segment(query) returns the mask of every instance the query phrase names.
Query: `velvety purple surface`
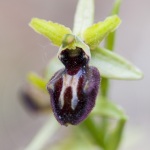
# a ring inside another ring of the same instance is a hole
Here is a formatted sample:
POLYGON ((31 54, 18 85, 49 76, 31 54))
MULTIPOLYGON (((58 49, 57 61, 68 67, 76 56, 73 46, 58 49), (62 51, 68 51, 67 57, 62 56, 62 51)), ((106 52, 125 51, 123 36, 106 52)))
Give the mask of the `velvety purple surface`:
POLYGON ((59 73, 59 78, 56 78, 56 80, 53 80, 53 84, 55 88, 55 90, 49 88, 49 84, 51 84, 51 80, 48 85, 48 90, 50 94, 51 99, 51 103, 54 114, 57 120, 63 125, 69 124, 73 124, 74 125, 79 123, 85 119, 91 111, 95 104, 96 97, 98 92, 100 80, 100 75, 98 71, 95 67, 88 67, 87 69, 87 73, 86 73, 80 77, 78 85, 78 95, 79 101, 75 110, 72 110, 71 107, 71 99, 72 97, 71 92, 71 88, 66 89, 65 97, 65 103, 63 109, 60 109, 59 103, 58 99, 59 101, 60 92, 62 88, 62 75, 66 73, 64 70, 55 74, 57 76, 59 73), (87 88, 85 92, 84 89, 86 81, 88 81, 88 90, 87 88))
POLYGON ((49 82, 47 86, 47 88, 50 94, 51 103, 54 114, 56 118, 60 124, 65 125, 70 124, 74 125, 79 123, 85 119, 91 111, 95 104, 96 97, 98 92, 100 81, 100 75, 98 69, 94 67, 88 66, 88 57, 85 57, 86 54, 84 53, 82 49, 78 48, 76 50, 78 54, 78 55, 74 57, 70 56, 70 50, 66 49, 66 50, 62 52, 60 58, 64 65, 65 65, 65 69, 62 69, 55 74, 49 82), (77 102, 78 100, 77 106, 73 110, 71 106, 73 97, 73 91, 72 87, 74 86, 72 82, 70 82, 70 84, 65 90, 63 94, 64 104, 62 108, 61 109, 60 102, 60 95, 63 88, 63 82, 67 82, 62 80, 64 80, 68 77, 69 78, 74 76, 76 76, 77 88, 76 92, 77 94, 77 102), (64 79, 63 76, 67 76, 64 79))

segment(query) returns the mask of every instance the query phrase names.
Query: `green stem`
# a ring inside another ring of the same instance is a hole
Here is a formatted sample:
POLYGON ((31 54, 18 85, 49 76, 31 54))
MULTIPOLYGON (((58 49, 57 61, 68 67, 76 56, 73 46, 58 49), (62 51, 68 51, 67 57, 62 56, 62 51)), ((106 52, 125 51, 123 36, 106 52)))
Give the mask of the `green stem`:
MULTIPOLYGON (((105 48, 112 51, 114 50, 116 35, 116 31, 110 33, 109 34, 105 40, 105 48)), ((108 79, 104 78, 102 78, 101 88, 102 86, 101 92, 102 96, 107 96, 109 88, 109 83, 108 79)), ((119 14, 120 7, 121 5, 121 1, 123 0, 116 0, 113 7, 111 14, 114 15, 119 14)))
POLYGON ((122 120, 118 120, 117 124, 114 130, 110 133, 109 132, 109 137, 106 139, 105 150, 117 150, 120 145, 121 140, 122 136, 122 135, 126 121, 125 119, 120 119, 122 120))
MULTIPOLYGON (((111 33, 110 33, 105 40, 105 47, 110 50, 112 51, 114 50, 115 42, 116 33, 115 31, 111 33)), ((109 80, 105 78, 102 78, 101 87, 101 94, 103 97, 107 97, 109 89, 109 80)), ((116 141, 118 141, 113 143, 111 141, 107 141, 109 142, 105 144, 105 146, 104 150, 117 150, 119 144, 121 139, 121 136, 118 136, 117 137, 116 141), (111 147, 111 144, 113 144, 113 147, 111 147), (110 146, 107 146, 108 145, 110 146)), ((102 117, 102 121, 101 126, 103 130, 103 140, 105 141, 106 134, 109 126, 108 118, 106 117, 102 117)), ((122 0, 116 0, 111 14, 114 15, 114 14, 118 14, 119 12, 121 1, 122 0)), ((117 126, 115 131, 114 129, 114 134, 116 134, 119 132, 120 132, 120 135, 122 135, 123 128, 124 124, 122 125, 121 123, 123 122, 119 122, 118 124, 118 128, 117 126)), ((113 136, 113 133, 112 135, 113 137, 116 137, 115 135, 113 136)), ((107 100, 107 98, 104 99, 107 100)))
POLYGON ((101 85, 101 96, 103 97, 107 97, 109 90, 109 80, 105 78, 102 78, 101 85))
MULTIPOLYGON (((105 40, 105 47, 110 50, 114 50, 115 42, 116 37, 115 39, 116 35, 116 31, 113 32, 111 32, 107 37, 105 40)), ((113 7, 111 14, 114 15, 118 14, 117 15, 119 14, 120 7, 121 5, 121 1, 123 0, 116 0, 113 7)))
POLYGON ((122 1, 123 0, 116 0, 115 2, 111 13, 112 15, 119 14, 120 8, 122 1))
POLYGON ((42 128, 33 139, 29 145, 24 149, 26 150, 42 150, 45 146, 48 141, 52 138, 54 134, 58 129, 60 127, 54 117, 50 117, 52 118, 50 119, 49 120, 42 128))
POLYGON ((86 131, 92 138, 96 144, 103 148, 104 148, 104 143, 103 136, 102 132, 99 127, 97 127, 95 123, 91 117, 88 117, 81 125, 81 129, 82 127, 85 131, 86 129, 86 131))

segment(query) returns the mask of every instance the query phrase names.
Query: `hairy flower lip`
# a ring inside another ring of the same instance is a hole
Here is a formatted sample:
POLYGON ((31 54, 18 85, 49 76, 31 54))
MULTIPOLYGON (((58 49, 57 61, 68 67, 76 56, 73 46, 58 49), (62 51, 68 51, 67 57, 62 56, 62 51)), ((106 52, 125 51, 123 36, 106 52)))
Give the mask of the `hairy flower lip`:
MULTIPOLYGON (((69 104, 66 100, 64 103, 65 107, 62 109, 60 109, 60 106, 58 102, 60 93, 62 89, 63 83, 63 76, 67 74, 66 73, 65 69, 62 69, 55 73, 55 74, 52 78, 47 85, 47 89, 50 95, 52 109, 57 120, 61 125, 65 125, 65 126, 69 124, 76 125, 78 124, 87 118, 87 117, 92 110, 95 105, 96 98, 98 93, 100 81, 100 75, 98 70, 97 69, 97 68, 91 66, 87 66, 86 70, 81 70, 80 76, 78 76, 78 80, 77 81, 79 84, 78 90, 79 102, 74 110, 72 110, 70 106, 71 105, 71 101, 69 104), (83 82, 79 81, 82 77, 83 78, 83 82)), ((71 83, 68 87, 72 86, 72 84, 71 83)))
POLYGON ((80 47, 76 47, 76 49, 71 49, 67 48, 65 49, 61 49, 58 54, 60 61, 64 64, 65 68, 60 70, 56 72, 47 85, 47 89, 50 95, 52 109, 56 118, 60 124, 65 125, 71 124, 74 125, 78 124, 87 118, 88 114, 90 113, 93 108, 95 104, 96 96, 97 96, 100 82, 100 75, 98 69, 94 67, 88 65, 89 61, 89 57, 85 51, 84 46, 79 42, 80 47))

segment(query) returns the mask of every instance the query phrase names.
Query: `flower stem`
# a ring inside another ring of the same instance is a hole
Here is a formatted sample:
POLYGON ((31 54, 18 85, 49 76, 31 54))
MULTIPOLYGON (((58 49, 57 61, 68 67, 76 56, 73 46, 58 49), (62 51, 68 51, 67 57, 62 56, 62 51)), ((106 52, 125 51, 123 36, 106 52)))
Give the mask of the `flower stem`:
MULTIPOLYGON (((117 150, 120 142, 121 141, 121 137, 125 123, 125 122, 121 120, 119 121, 118 121, 117 125, 110 137, 111 138, 116 138, 115 142, 113 139, 111 139, 106 141, 105 145, 104 150, 117 150), (113 142, 113 143, 111 142, 112 140, 113 142)), ((116 34, 116 32, 114 31, 109 34, 105 40, 105 48, 106 48, 112 51, 114 50, 116 34)), ((109 80, 105 78, 102 78, 101 87, 101 95, 104 97, 106 97, 105 100, 108 100, 107 95, 108 97, 109 87, 109 80)), ((109 122, 107 117, 102 117, 102 121, 101 125, 103 130, 103 137, 105 141, 106 134, 109 126, 109 122)), ((114 6, 112 10, 112 15, 120 13, 119 12, 120 7, 121 3, 121 0, 116 0, 114 6)))
POLYGON ((60 127, 54 117, 51 117, 51 118, 42 128, 33 139, 29 145, 24 149, 27 150, 42 150, 45 146, 48 141, 52 138, 54 134, 58 129, 60 127))
MULTIPOLYGON (((115 42, 116 37, 115 39, 116 35, 116 31, 112 32, 107 36, 107 37, 105 41, 105 47, 108 49, 113 51, 114 50, 115 42)), ((113 8, 111 12, 112 15, 116 15, 117 14, 118 16, 121 4, 121 1, 123 0, 116 0, 114 4, 113 8)))

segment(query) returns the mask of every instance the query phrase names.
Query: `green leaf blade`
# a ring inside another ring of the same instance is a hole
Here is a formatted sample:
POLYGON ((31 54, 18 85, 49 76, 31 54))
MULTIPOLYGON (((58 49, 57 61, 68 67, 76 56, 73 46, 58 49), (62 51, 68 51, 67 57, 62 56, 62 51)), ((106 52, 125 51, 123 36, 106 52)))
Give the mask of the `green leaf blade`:
POLYGON ((143 77, 143 73, 136 67, 128 61, 122 57, 106 49, 102 48, 96 48, 95 50, 91 51, 92 57, 91 61, 91 65, 92 65, 98 68, 102 76, 103 77, 112 79, 129 80, 134 80, 141 79, 143 77))
POLYGON ((92 114, 99 115, 102 117, 112 118, 118 120, 122 120, 126 121, 127 119, 127 117, 124 112, 122 108, 119 106, 113 103, 107 99, 103 97, 101 98, 97 101, 97 102, 96 106, 92 112, 92 114))
POLYGON ((114 131, 110 131, 106 137, 105 150, 117 150, 120 145, 121 140, 122 138, 123 132, 125 125, 126 121, 124 120, 119 120, 117 123, 116 127, 114 127, 116 128, 112 130, 114 131))
POLYGON ((112 15, 114 16, 111 16, 107 18, 102 22, 100 22, 96 24, 95 24, 88 28, 83 32, 82 37, 87 45, 92 49, 94 49, 99 46, 100 42, 111 32, 112 32, 119 26, 121 22, 120 18, 116 15, 112 15))
POLYGON ((63 25, 56 23, 54 23, 50 21, 46 21, 42 19, 34 18, 33 18, 30 23, 31 24, 29 24, 31 28, 32 28, 37 32, 43 35, 49 39, 53 44, 57 46, 61 46, 61 45, 64 35, 73 33, 71 31, 71 30, 63 25))

